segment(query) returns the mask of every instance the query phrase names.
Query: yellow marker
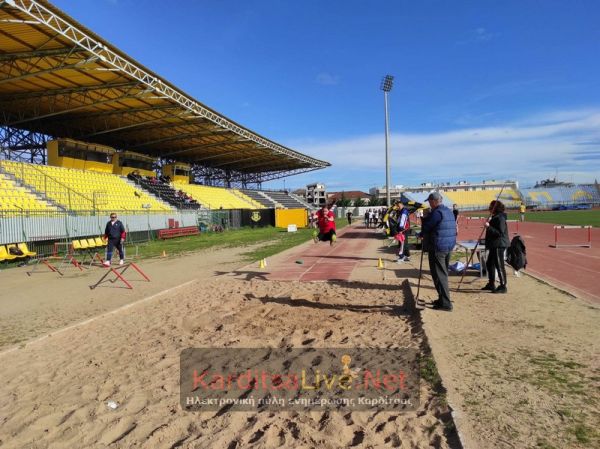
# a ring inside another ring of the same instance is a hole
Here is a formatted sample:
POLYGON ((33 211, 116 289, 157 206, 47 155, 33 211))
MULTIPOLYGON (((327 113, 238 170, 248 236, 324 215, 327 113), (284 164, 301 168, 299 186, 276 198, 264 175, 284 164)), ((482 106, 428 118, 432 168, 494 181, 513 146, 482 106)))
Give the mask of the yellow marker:
POLYGON ((384 264, 381 258, 379 258, 378 261, 377 265, 377 269, 382 269, 384 268, 384 264))
POLYGON ((167 257, 166 251, 164 249, 162 252, 162 257, 167 257))
POLYGON ((266 265, 264 259, 261 259, 259 263, 259 269, 264 269, 266 265))

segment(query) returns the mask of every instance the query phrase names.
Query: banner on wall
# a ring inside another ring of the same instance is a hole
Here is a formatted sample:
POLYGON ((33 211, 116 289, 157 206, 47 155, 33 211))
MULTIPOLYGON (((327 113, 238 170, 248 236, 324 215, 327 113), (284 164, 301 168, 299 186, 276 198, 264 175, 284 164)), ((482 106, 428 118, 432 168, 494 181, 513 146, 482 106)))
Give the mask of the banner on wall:
POLYGON ((258 227, 275 226, 275 209, 266 209, 246 210, 242 210, 241 221, 241 226, 258 227))

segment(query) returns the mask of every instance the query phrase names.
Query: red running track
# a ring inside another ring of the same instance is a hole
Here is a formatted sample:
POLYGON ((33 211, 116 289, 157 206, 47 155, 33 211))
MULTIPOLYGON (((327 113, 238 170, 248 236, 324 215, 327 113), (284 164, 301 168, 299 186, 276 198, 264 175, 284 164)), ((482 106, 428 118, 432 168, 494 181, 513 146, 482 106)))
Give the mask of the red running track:
MULTIPOLYGON (((595 303, 600 304, 600 283, 598 279, 600 275, 600 228, 591 228, 592 248, 578 247, 564 247, 554 248, 554 225, 543 223, 525 222, 518 224, 518 232, 524 240, 527 248, 528 265, 525 271, 577 296, 590 300, 595 303)), ((480 235, 483 221, 461 219, 459 226, 459 240, 475 239, 480 235)), ((559 242, 572 243, 582 243, 587 241, 587 229, 559 231, 559 242)), ((517 222, 509 222, 509 230, 512 238, 517 232, 517 222)))
POLYGON ((337 242, 332 246, 327 242, 313 243, 309 246, 303 245, 292 251, 282 260, 278 262, 276 267, 266 267, 271 272, 264 274, 268 280, 307 281, 348 281, 357 264, 366 259, 362 255, 368 252, 368 243, 373 240, 373 230, 347 227, 339 232, 337 242))

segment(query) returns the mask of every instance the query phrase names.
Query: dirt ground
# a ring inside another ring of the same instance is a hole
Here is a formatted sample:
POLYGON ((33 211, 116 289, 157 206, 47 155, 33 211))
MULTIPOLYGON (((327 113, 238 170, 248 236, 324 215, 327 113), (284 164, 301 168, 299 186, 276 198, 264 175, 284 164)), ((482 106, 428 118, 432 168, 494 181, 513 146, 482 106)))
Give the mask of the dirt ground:
MULTIPOLYGON (((460 293, 453 293, 454 310, 450 313, 426 309, 423 313, 424 328, 452 407, 456 410, 455 419, 467 448, 600 448, 598 425, 600 418, 600 308, 565 294, 529 276, 516 277, 509 275, 509 294, 503 295, 480 292, 486 281, 473 277, 466 277, 460 293)), ((434 298, 431 282, 428 277, 421 298, 434 298)), ((453 275, 451 285, 456 287, 460 278, 453 275)))

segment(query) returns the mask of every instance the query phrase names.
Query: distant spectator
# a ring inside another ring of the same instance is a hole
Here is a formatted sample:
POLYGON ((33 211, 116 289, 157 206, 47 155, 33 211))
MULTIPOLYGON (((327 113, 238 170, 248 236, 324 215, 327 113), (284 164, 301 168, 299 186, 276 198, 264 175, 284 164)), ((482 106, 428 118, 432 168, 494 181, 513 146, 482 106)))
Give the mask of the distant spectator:
POLYGON ((364 216, 364 223, 367 229, 368 228, 370 227, 370 211, 368 210, 366 210, 364 216))
POLYGON ((458 206, 457 204, 453 204, 453 208, 452 210, 454 217, 456 223, 458 220, 459 213, 458 206))
POLYGON ((525 217, 526 207, 524 203, 522 201, 519 208, 520 214, 520 221, 523 222, 525 221, 525 217))
POLYGON ((352 223, 352 217, 353 215, 351 210, 348 210, 348 212, 346 214, 348 222, 348 225, 351 225, 352 223))

